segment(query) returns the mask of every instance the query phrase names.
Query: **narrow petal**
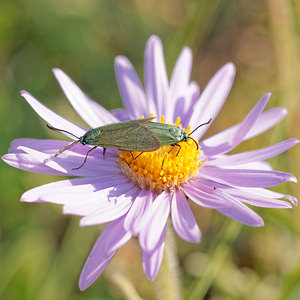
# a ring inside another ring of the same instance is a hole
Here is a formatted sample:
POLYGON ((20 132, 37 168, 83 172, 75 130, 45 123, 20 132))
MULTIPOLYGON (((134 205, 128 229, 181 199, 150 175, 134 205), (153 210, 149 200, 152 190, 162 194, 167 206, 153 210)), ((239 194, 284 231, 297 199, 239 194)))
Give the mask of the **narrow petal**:
POLYGON ((231 155, 221 155, 216 158, 217 159, 212 158, 209 160, 205 162, 205 167, 209 166, 216 167, 221 167, 225 169, 242 169, 261 170, 273 170, 272 165, 269 163, 265 161, 256 161, 240 164, 227 164, 227 162, 225 166, 225 162, 223 165, 223 158, 225 161, 225 157, 231 155), (220 164, 216 164, 218 159, 222 160, 220 164))
POLYGON ((227 205, 226 201, 219 197, 215 194, 214 187, 208 187, 203 184, 200 182, 195 181, 191 181, 187 184, 183 184, 181 187, 184 192, 189 198, 190 199, 197 204, 203 207, 215 209, 221 207, 223 207, 227 205))
POLYGON ((145 88, 147 97, 148 107, 148 111, 152 113, 158 117, 164 114, 168 118, 166 106, 170 105, 169 100, 169 96, 168 81, 161 40, 157 36, 153 35, 149 39, 146 46, 145 55, 145 88))
POLYGON ((106 240, 105 243, 104 247, 104 251, 108 254, 112 252, 116 251, 129 240, 132 236, 132 234, 128 231, 124 229, 124 217, 123 217, 118 220, 118 226, 113 226, 110 230, 110 234, 106 240))
POLYGON ((174 100, 175 101, 173 117, 172 118, 172 123, 176 123, 178 117, 180 116, 181 120, 181 123, 183 128, 187 128, 189 126, 188 121, 193 111, 194 106, 199 96, 200 91, 198 85, 195 83, 191 83, 187 88, 184 94, 176 99, 172 99, 172 101, 174 100))
POLYGON ((147 222, 151 211, 151 207, 153 199, 153 195, 150 191, 146 189, 142 189, 138 195, 135 199, 130 209, 126 215, 124 222, 124 228, 129 231, 134 235, 136 235, 140 232, 147 222))
MULTIPOLYGON (((297 200, 295 197, 288 195, 283 194, 263 188, 248 188, 250 187, 240 189, 238 188, 234 188, 225 184, 218 183, 211 180, 209 180, 201 179, 202 184, 208 186, 206 187, 214 188, 218 188, 219 192, 220 190, 226 193, 232 194, 233 196, 238 195, 242 195, 244 192, 243 201, 246 199, 250 200, 246 197, 255 197, 256 198, 252 201, 259 201, 256 197, 256 196, 261 197, 262 201, 269 201, 266 199, 270 199, 270 201, 281 199, 285 199, 291 201, 292 205, 297 205, 297 200)), ((256 203, 258 204, 259 202, 256 203)))
POLYGON ((78 194, 85 195, 108 187, 113 186, 121 181, 123 176, 120 173, 119 177, 114 174, 110 176, 104 174, 103 176, 71 179, 54 182, 37 187, 29 190, 24 193, 21 198, 21 201, 28 202, 36 202, 54 200, 49 202, 60 204, 66 204, 70 198, 69 194, 78 194), (56 197, 60 195, 61 194, 62 198, 56 197), (56 202, 55 199, 61 199, 56 202))
POLYGON ((69 153, 66 155, 67 151, 58 157, 55 157, 46 153, 30 148, 22 146, 19 146, 18 149, 24 153, 28 154, 29 159, 38 160, 42 164, 58 172, 59 175, 80 176, 84 177, 85 176, 89 177, 96 176, 103 174, 103 172, 115 173, 119 173, 120 171, 116 158, 106 157, 108 156, 103 157, 100 153, 96 157, 97 149, 93 151, 94 153, 89 156, 86 163, 79 169, 74 169, 82 164, 84 160, 86 155, 82 155, 73 151, 77 151, 78 147, 84 147, 80 145, 77 145, 67 152, 69 153), (74 155, 70 155, 71 152, 74 155))
POLYGON ((157 196, 157 197, 153 203, 151 211, 151 215, 150 215, 147 223, 144 227, 139 236, 139 241, 142 249, 148 252, 154 250, 157 246, 160 238, 165 228, 167 219, 170 211, 170 196, 168 192, 164 192, 157 196))
MULTIPOLYGON (((49 154, 53 155, 57 153, 59 149, 60 149, 68 144, 69 142, 62 140, 56 140, 50 139, 52 140, 43 139, 21 138, 13 141, 9 150, 10 153, 28 153, 23 149, 32 149, 41 152, 45 154, 49 154)), ((74 147, 67 151, 69 151, 84 155, 86 154, 88 148, 86 147, 82 147, 82 145, 74 145, 74 147)))
POLYGON ((209 161, 205 164, 208 165, 224 166, 231 165, 229 166, 240 164, 246 164, 252 162, 264 160, 276 156, 289 149, 300 142, 296 139, 288 139, 290 140, 283 141, 275 145, 259 149, 231 155, 223 156, 212 161, 209 161))
POLYGON ((114 109, 110 111, 117 119, 121 121, 125 121, 130 119, 129 114, 129 112, 128 111, 124 109, 118 108, 119 109, 114 109))
POLYGON ((237 221, 247 225, 250 226, 263 226, 264 224, 263 219, 252 210, 245 205, 226 194, 224 193, 220 193, 221 196, 225 199, 230 202, 230 206, 222 208, 217 209, 218 211, 227 216, 237 221))
POLYGON ((191 73, 192 65, 192 52, 190 48, 188 47, 184 47, 177 60, 174 68, 172 74, 170 81, 170 87, 171 99, 176 99, 184 95, 185 92, 188 87, 191 73))
MULTIPOLYGON (((193 113, 190 118, 189 122, 188 122, 192 129, 197 127, 199 125, 206 122, 211 118, 214 120, 219 112, 224 103, 231 88, 234 80, 235 74, 235 66, 231 63, 227 63, 217 72, 209 82, 201 94, 199 100, 195 105, 193 109, 193 113)), ((196 139, 200 139, 210 126, 204 126, 198 129, 192 136, 196 139)))
POLYGON ((199 97, 200 93, 200 89, 197 83, 192 81, 189 85, 184 98, 185 102, 185 106, 184 110, 179 110, 180 106, 179 108, 176 104, 173 120, 176 121, 177 116, 183 116, 181 122, 183 128, 187 128, 189 125, 189 121, 193 113, 195 104, 197 101, 199 97))
POLYGON ((223 167, 225 168, 240 169, 244 169, 261 170, 273 170, 273 168, 271 164, 265 161, 257 161, 248 163, 245 164, 241 164, 229 166, 229 165, 223 167))
MULTIPOLYGON (((114 189, 109 196, 109 201, 105 201, 104 203, 101 203, 99 208, 97 208, 91 213, 80 220, 80 226, 84 226, 100 224, 114 220, 124 215, 128 211, 137 195, 138 191, 136 187, 131 183, 126 185, 122 189, 118 188, 114 189)), ((97 195, 94 196, 97 197, 97 195)))
MULTIPOLYGON (((244 140, 245 140, 245 137, 254 125, 257 120, 265 107, 270 97, 270 93, 266 93, 254 107, 247 115, 244 119, 239 125, 239 126, 229 141, 227 141, 221 145, 214 147, 214 152, 213 150, 209 152, 209 155, 217 155, 229 152, 233 149, 244 140)), ((205 155, 208 155, 207 151, 205 155)))
MULTIPOLYGON (((82 136, 87 130, 65 119, 58 115, 48 108, 42 104, 36 99, 26 91, 21 91, 21 94, 31 106, 40 117, 42 118, 48 123, 54 127, 61 129, 63 129, 70 132, 76 136, 82 136)), ((74 139, 74 137, 63 132, 62 133, 71 138, 74 139)))
POLYGON ((296 178, 292 175, 284 172, 276 171, 254 170, 227 169, 215 168, 203 167, 201 170, 201 176, 217 181, 224 184, 228 184, 233 186, 248 187, 271 187, 287 181, 297 182, 296 178))
POLYGON ((242 142, 244 138, 253 126, 261 113, 264 109, 271 95, 272 94, 268 93, 264 95, 254 107, 248 114, 241 123, 236 133, 233 137, 232 141, 230 141, 230 144, 232 144, 232 148, 236 147, 236 146, 242 142))
MULTIPOLYGON (((50 155, 48 160, 43 161, 46 165, 69 176, 79 176, 86 177, 98 176, 104 173, 119 173, 120 171, 119 165, 117 161, 118 157, 117 155, 117 151, 106 151, 105 157, 103 154, 103 150, 100 148, 95 149, 89 153, 86 161, 83 165, 87 152, 92 148, 89 146, 85 146, 78 144, 56 157, 54 155, 50 155), (79 169, 76 168, 82 165, 79 169)), ((57 152, 58 147, 55 151, 57 152)))
POLYGON ((132 65, 126 57, 122 56, 118 56, 115 60, 115 69, 116 77, 119 89, 124 105, 126 108, 132 119, 137 119, 143 116, 148 116, 150 112, 147 112, 147 105, 143 88, 139 79, 132 65))
POLYGON ((165 242, 165 227, 164 230, 158 242, 156 247, 151 251, 147 251, 143 250, 143 268, 146 275, 149 279, 149 280, 153 281, 157 275, 158 271, 159 271, 163 256, 165 242))
POLYGON ((84 94, 80 88, 75 84, 73 80, 60 69, 54 68, 53 72, 60 85, 66 96, 70 102, 73 107, 85 122, 93 128, 110 123, 117 122, 119 121, 107 110, 84 94))
MULTIPOLYGON (((124 192, 128 192, 128 182, 120 181, 121 182, 114 181, 115 185, 107 183, 107 187, 97 191, 88 193, 78 192, 73 192, 71 191, 67 194, 62 193, 60 194, 46 194, 44 197, 48 200, 54 199, 56 201, 62 201, 66 196, 68 199, 63 208, 63 214, 70 214, 87 217, 98 214, 97 215, 97 224, 100 224, 108 222, 107 220, 113 220, 119 217, 125 209, 131 206, 132 200, 130 197, 123 197, 122 194, 124 192), (116 193, 121 196, 120 200, 115 198, 116 193), (100 212, 97 214, 96 211, 100 212)), ((91 224, 84 224, 81 226, 89 225, 91 224)))
POLYGON ((273 191, 267 189, 261 188, 249 188, 246 190, 257 195, 260 195, 266 197, 278 199, 284 199, 288 200, 295 206, 297 206, 298 202, 297 198, 293 196, 289 195, 287 195, 273 191))
POLYGON ((0 158, 8 164, 16 168, 30 172, 39 173, 39 174, 60 175, 65 175, 64 173, 53 169, 45 165, 44 163, 28 154, 22 153, 11 153, 4 155, 0 158))
MULTIPOLYGON (((204 152, 208 156, 212 156, 224 152, 224 150, 229 149, 229 142, 227 142, 232 140, 241 124, 240 122, 239 124, 235 125, 220 132, 200 142, 199 144, 204 152)), ((253 126, 247 134, 243 137, 243 141, 247 140, 260 134, 268 130, 274 126, 278 123, 285 117, 287 113, 286 109, 281 107, 277 107, 264 112, 260 114, 253 126)))
POLYGON ((86 262, 80 276, 79 281, 79 289, 82 291, 86 290, 89 287, 93 284, 102 273, 110 262, 111 260, 114 256, 117 251, 106 254, 102 251, 103 245, 99 246, 95 244, 95 245, 86 262))
POLYGON ((228 188, 230 189, 225 189, 224 192, 225 193, 231 196, 244 203, 259 207, 272 208, 291 208, 292 206, 289 202, 271 198, 268 198, 261 195, 258 195, 248 192, 247 189, 243 190, 234 188, 228 188))
POLYGON ((173 197, 171 205, 171 214, 173 227, 176 233, 183 239, 189 242, 199 242, 201 237, 201 233, 193 214, 184 194, 180 190, 176 190, 173 197))
POLYGON ((123 226, 123 222, 122 218, 108 224, 100 236, 97 240, 89 256, 86 261, 80 276, 79 282, 79 286, 82 291, 86 289, 99 277, 110 261, 118 249, 113 250, 105 249, 108 244, 109 239, 115 239, 115 245, 117 240, 122 241, 122 243, 118 243, 120 246, 127 242, 130 237, 128 235, 122 228, 123 226), (126 236, 126 238, 123 237, 126 236))

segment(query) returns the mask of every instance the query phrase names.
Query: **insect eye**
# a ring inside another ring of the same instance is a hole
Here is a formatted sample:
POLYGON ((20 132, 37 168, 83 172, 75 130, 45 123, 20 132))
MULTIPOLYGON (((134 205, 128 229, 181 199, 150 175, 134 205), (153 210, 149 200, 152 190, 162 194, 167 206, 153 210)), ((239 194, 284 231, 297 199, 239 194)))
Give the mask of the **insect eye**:
POLYGON ((84 136, 83 136, 81 137, 80 138, 80 142, 82 145, 86 145, 86 142, 84 136))
POLYGON ((169 132, 173 134, 176 133, 177 133, 177 129, 175 128, 169 128, 169 132))

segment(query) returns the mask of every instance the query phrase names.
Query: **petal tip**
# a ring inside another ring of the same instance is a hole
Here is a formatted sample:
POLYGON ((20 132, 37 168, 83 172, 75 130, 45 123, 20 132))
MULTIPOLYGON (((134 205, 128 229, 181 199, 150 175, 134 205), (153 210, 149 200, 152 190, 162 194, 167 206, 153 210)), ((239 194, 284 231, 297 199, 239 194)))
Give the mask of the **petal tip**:
POLYGON ((148 40, 148 43, 161 43, 161 40, 157 35, 153 34, 153 36, 152 34, 148 40))
POLYGON ((80 276, 79 283, 79 287, 80 291, 83 291, 87 289, 91 284, 88 284, 85 279, 86 278, 81 278, 80 276))
POLYGON ((52 68, 52 72, 53 72, 55 76, 59 74, 60 72, 60 74, 64 74, 64 73, 61 69, 57 68, 52 68))
POLYGON ((116 57, 114 61, 114 64, 115 68, 119 68, 119 67, 123 68, 131 65, 128 59, 124 56, 119 55, 119 56, 116 57))
POLYGON ((226 63, 223 67, 231 76, 235 76, 236 70, 236 68, 234 64, 235 63, 230 62, 226 63))
POLYGON ((299 139, 295 138, 293 139, 292 139, 294 143, 294 145, 298 144, 300 141, 299 139))
POLYGON ((6 155, 2 155, 1 158, 6 164, 7 162, 7 155, 9 154, 4 154, 6 155))
POLYGON ((192 51, 190 47, 186 46, 184 46, 182 52, 183 53, 186 55, 190 56, 191 58, 192 56, 192 51))
POLYGON ((26 97, 24 96, 30 95, 26 90, 21 90, 20 92, 21 96, 26 97))
POLYGON ((261 219, 260 221, 256 223, 257 224, 253 226, 257 227, 263 227, 264 225, 264 221, 261 219))
POLYGON ((268 101, 272 94, 271 92, 268 92, 264 94, 262 98, 266 100, 267 101, 268 101))
POLYGON ((298 206, 298 201, 296 197, 293 197, 291 201, 294 206, 298 206))

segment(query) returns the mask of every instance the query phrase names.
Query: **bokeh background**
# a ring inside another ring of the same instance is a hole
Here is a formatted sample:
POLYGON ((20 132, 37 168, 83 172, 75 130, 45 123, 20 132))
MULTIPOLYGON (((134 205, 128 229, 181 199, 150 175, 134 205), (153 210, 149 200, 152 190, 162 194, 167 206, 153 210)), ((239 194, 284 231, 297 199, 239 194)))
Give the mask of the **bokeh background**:
MULTIPOLYGON (((265 92, 273 92, 268 108, 285 105, 289 110, 288 117, 272 130, 243 144, 237 150, 254 149, 272 144, 291 137, 299 137, 300 127, 300 50, 299 46, 300 14, 300 2, 296 0, 245 0, 241 1, 221 0, 125 0, 0 0, 0 126, 1 130, 0 149, 1 155, 6 153, 12 140, 21 137, 60 138, 49 130, 19 94, 20 89, 27 90, 56 112, 73 121, 85 126, 68 103, 51 71, 53 67, 61 67, 91 97, 110 110, 122 106, 115 79, 113 64, 116 55, 125 55, 132 61, 139 75, 143 78, 143 51, 150 34, 157 34, 163 41, 169 75, 183 46, 190 45, 194 56, 192 79, 198 82, 202 89, 213 74, 228 61, 234 62, 237 68, 237 75, 233 88, 221 113, 215 121, 208 135, 239 122, 265 92)), ((156 299, 157 285, 147 280, 142 271, 140 248, 134 239, 121 248, 103 275, 84 293, 80 292, 77 283, 82 266, 101 229, 97 227, 79 228, 77 217, 61 215, 61 207, 48 204, 28 204, 19 202, 21 194, 30 188, 59 179, 52 176, 27 173, 9 166, 0 161, 0 299, 60 300, 65 299, 126 299, 131 292, 124 290, 123 281, 127 279, 144 299, 156 299)), ((264 228, 252 228, 229 221, 219 212, 193 207, 203 234, 201 244, 189 244, 176 237, 181 282, 184 299, 265 299, 300 299, 300 210, 255 209, 265 220, 264 228)), ((291 172, 300 177, 299 146, 271 160, 275 169, 291 172)), ((299 197, 299 186, 287 182, 276 189, 299 197)))

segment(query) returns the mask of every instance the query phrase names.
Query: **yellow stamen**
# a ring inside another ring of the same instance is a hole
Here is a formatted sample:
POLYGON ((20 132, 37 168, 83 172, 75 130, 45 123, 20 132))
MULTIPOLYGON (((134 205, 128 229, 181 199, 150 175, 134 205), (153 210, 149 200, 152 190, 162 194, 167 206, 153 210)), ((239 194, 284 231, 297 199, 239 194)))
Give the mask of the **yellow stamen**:
MULTIPOLYGON (((199 160, 199 157, 201 150, 197 148, 194 142, 186 141, 188 142, 180 142, 181 149, 176 145, 172 151, 173 146, 171 145, 161 147, 157 150, 152 152, 145 152, 140 155, 140 152, 131 152, 133 153, 120 151, 119 153, 120 159, 119 160, 121 168, 124 174, 130 178, 131 180, 142 188, 149 188, 156 193, 160 193, 164 190, 172 190, 182 184, 193 178, 203 162, 199 160)), ((178 117, 175 125, 181 127, 180 122, 180 118, 178 117)), ((164 123, 164 116, 161 116, 161 122, 164 123)), ((186 132, 189 132, 189 126, 186 132)))

